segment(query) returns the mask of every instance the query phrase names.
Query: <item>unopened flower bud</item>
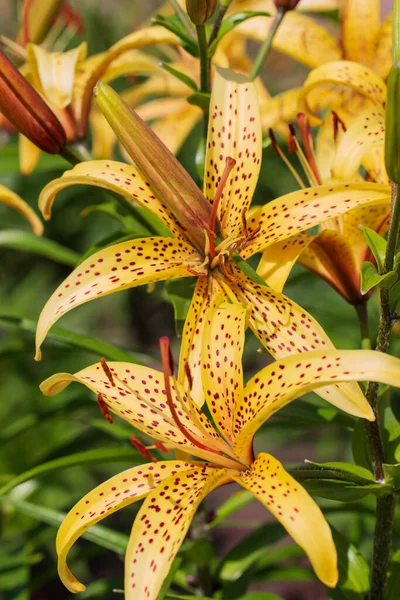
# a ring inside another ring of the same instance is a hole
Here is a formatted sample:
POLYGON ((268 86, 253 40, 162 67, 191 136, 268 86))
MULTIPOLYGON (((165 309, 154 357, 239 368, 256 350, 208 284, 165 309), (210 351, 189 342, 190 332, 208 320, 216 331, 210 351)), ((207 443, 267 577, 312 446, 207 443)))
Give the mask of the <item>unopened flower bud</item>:
POLYGON ((187 12, 192 22, 196 25, 201 25, 211 18, 215 11, 217 4, 217 0, 186 0, 186 4, 187 12))
POLYGON ((0 112, 15 126, 17 130, 28 138, 34 144, 42 150, 50 154, 58 154, 66 144, 66 137, 65 132, 61 124, 49 107, 35 89, 22 75, 0 48, 0 112))
POLYGON ((300 0, 274 0, 274 3, 277 9, 292 10, 294 10, 298 4, 300 0))
POLYGON ((122 145, 133 160, 135 164, 151 185, 154 192, 158 197, 170 210, 177 220, 186 230, 187 236, 199 250, 204 249, 204 225, 209 222, 211 214, 211 206, 193 180, 176 158, 143 120, 121 98, 111 87, 98 81, 95 91, 96 100, 103 114, 114 131, 122 145))

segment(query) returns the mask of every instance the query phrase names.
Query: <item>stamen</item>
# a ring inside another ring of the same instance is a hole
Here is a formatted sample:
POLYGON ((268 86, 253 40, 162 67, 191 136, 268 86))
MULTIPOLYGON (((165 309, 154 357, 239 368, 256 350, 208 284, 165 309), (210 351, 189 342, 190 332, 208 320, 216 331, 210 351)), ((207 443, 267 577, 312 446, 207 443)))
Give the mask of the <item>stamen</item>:
POLYGON ((228 271, 225 264, 225 259, 224 255, 220 254, 219 254, 218 258, 220 267, 226 277, 231 281, 235 283, 237 283, 237 279, 230 273, 228 271))
POLYGON ((242 210, 241 215, 243 231, 246 239, 248 236, 248 232, 246 216, 247 212, 247 207, 244 207, 242 210))
POLYGON ((25 46, 29 43, 30 39, 29 23, 29 19, 31 8, 31 6, 32 0, 24 0, 23 13, 23 18, 22 16, 23 24, 23 42, 25 46))
POLYGON ((155 441, 154 444, 155 447, 159 450, 167 454, 169 454, 170 450, 159 441, 155 441))
POLYGON ((112 387, 116 387, 116 385, 111 371, 104 358, 105 357, 103 357, 100 362, 101 365, 105 374, 109 381, 112 387))
POLYGON ((315 186, 318 185, 318 182, 313 171, 309 162, 305 155, 299 142, 297 138, 296 132, 293 123, 289 124, 289 128, 291 140, 291 147, 296 154, 305 173, 308 179, 311 186, 315 186))
POLYGON ((281 149, 277 141, 274 133, 272 129, 269 129, 269 135, 271 140, 272 146, 278 156, 282 160, 293 176, 297 182, 300 188, 304 189, 306 186, 302 179, 281 149))
POLYGON ((105 419, 111 424, 113 423, 113 418, 110 412, 106 403, 105 402, 103 397, 101 393, 97 393, 97 401, 100 409, 105 419))
MULTIPOLYGON (((225 167, 223 173, 219 182, 217 188, 213 202, 212 206, 212 210, 209 223, 209 227, 210 231, 215 232, 215 228, 216 224, 218 207, 225 186, 227 182, 231 172, 237 162, 232 157, 227 157, 225 167)), ((215 249, 211 243, 210 254, 213 259, 215 256, 215 249)))
POLYGON ((322 183, 316 162, 316 159, 313 146, 312 131, 309 122, 304 113, 297 113, 297 119, 300 132, 300 135, 308 162, 318 184, 321 185, 322 183))
POLYGON ((170 377, 174 375, 174 368, 172 354, 170 348, 170 343, 168 337, 162 337, 160 340, 160 348, 163 368, 165 388, 167 396, 167 404, 170 410, 173 419, 178 428, 187 440, 191 442, 195 446, 201 449, 211 452, 218 453, 204 445, 195 438, 192 435, 181 422, 177 413, 173 400, 170 382, 170 377))
POLYGON ((132 434, 131 436, 130 434, 130 440, 132 444, 139 452, 144 458, 153 462, 157 462, 157 458, 151 455, 150 451, 147 448, 143 443, 132 434))
POLYGON ((188 380, 189 385, 189 389, 192 390, 193 384, 193 378, 191 372, 190 366, 187 360, 185 360, 184 363, 184 369, 186 376, 188 380))
POLYGON ((85 30, 84 23, 80 14, 70 6, 68 2, 63 2, 61 6, 60 12, 60 16, 64 21, 68 25, 72 27, 77 33, 82 35, 85 30))

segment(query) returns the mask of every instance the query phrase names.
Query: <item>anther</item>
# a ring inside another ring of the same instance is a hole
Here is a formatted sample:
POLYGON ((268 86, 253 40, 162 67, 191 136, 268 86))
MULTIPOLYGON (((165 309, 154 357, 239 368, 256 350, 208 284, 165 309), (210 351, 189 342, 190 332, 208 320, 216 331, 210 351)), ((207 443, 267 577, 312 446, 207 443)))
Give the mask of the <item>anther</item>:
POLYGON ((105 419, 111 424, 113 423, 113 418, 110 412, 106 403, 105 402, 103 397, 101 393, 97 393, 97 401, 100 409, 105 419))
MULTIPOLYGON (((224 188, 228 180, 232 170, 237 162, 232 158, 227 156, 224 170, 217 187, 214 199, 213 198, 212 210, 209 223, 209 230, 213 232, 215 231, 215 229, 217 218, 217 214, 219 203, 221 199, 224 188)), ((215 256, 215 248, 211 244, 210 254, 213 259, 215 256)))
POLYGON ((154 444, 155 447, 159 450, 167 454, 169 454, 170 450, 159 441, 155 441, 154 444))
POLYGON ((143 443, 132 434, 131 436, 130 434, 130 440, 132 444, 139 452, 144 458, 153 462, 157 462, 157 458, 151 455, 150 451, 147 448, 143 443))
POLYGON ((111 371, 105 360, 105 358, 103 357, 100 362, 101 365, 104 372, 112 387, 115 387, 115 382, 111 371))
POLYGON ((312 136, 312 131, 309 122, 304 113, 297 113, 297 120, 300 132, 300 135, 308 162, 318 184, 321 185, 322 183, 319 173, 314 152, 312 136))
POLYGON ((339 130, 339 126, 341 127, 343 132, 346 132, 347 128, 344 122, 338 115, 335 111, 330 111, 332 112, 333 122, 333 130, 334 140, 336 143, 338 136, 339 130))
POLYGON ((227 270, 225 263, 225 257, 221 254, 219 254, 218 258, 220 267, 226 277, 231 281, 235 283, 237 283, 237 279, 227 270))

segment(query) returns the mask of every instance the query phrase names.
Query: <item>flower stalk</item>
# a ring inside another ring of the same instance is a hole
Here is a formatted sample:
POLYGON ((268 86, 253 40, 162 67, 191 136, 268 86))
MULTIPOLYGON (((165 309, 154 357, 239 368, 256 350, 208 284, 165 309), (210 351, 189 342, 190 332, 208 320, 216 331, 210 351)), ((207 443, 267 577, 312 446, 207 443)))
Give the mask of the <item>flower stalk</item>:
POLYGON ((281 24, 286 13, 290 9, 284 6, 279 6, 267 36, 260 48, 260 49, 255 59, 250 75, 250 79, 253 80, 258 76, 263 65, 272 47, 272 43, 275 36, 281 24))

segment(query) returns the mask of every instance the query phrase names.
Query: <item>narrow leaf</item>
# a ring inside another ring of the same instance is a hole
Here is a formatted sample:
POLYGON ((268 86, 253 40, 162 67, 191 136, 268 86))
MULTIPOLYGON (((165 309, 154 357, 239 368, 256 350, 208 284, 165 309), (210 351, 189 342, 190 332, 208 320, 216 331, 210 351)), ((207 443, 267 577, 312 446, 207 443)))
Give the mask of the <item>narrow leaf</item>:
POLYGON ((385 239, 376 232, 369 228, 359 224, 359 228, 363 233, 367 243, 374 256, 377 263, 379 273, 382 272, 385 260, 386 248, 387 243, 385 239))
POLYGON ((337 550, 338 559, 339 581, 338 586, 348 600, 364 600, 369 590, 369 569, 368 565, 357 549, 344 538, 336 529, 332 528, 333 539, 337 550))
POLYGON ((233 29, 245 21, 252 18, 262 16, 267 17, 271 17, 270 13, 261 11, 243 11, 236 13, 232 14, 225 18, 220 28, 217 36, 209 47, 208 52, 209 57, 213 56, 216 50, 219 43, 223 37, 233 29))
POLYGON ((0 247, 5 247, 24 252, 32 253, 72 267, 76 266, 79 260, 79 254, 72 250, 54 241, 44 237, 39 237, 28 231, 18 230, 4 230, 0 232, 0 247))
POLYGON ((361 264, 361 292, 364 294, 373 288, 377 286, 382 287, 390 287, 398 280, 398 275, 395 271, 391 271, 384 275, 378 275, 375 265, 368 261, 361 264))
POLYGON ((194 80, 187 75, 174 68, 168 63, 162 62, 161 64, 162 68, 174 76, 185 84, 196 92, 198 91, 198 89, 197 85, 194 80))

